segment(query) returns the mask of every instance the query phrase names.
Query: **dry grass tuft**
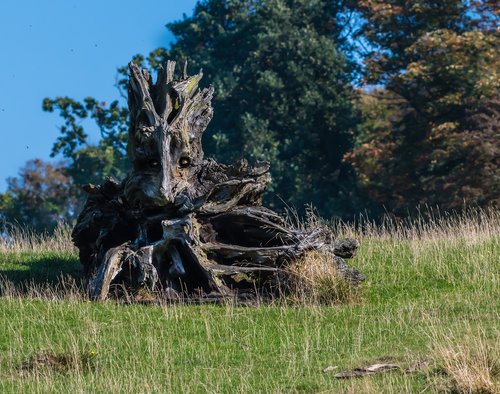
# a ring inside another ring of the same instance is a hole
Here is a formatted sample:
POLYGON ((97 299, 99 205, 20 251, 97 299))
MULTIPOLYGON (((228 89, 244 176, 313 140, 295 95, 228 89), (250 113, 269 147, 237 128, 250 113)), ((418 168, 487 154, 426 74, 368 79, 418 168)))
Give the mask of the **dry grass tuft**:
POLYGON ((361 239, 393 240, 438 241, 448 240, 452 241, 459 240, 465 240, 471 244, 481 242, 486 239, 498 236, 500 229, 500 210, 493 208, 468 208, 461 212, 449 212, 443 213, 428 206, 425 210, 419 211, 417 215, 403 218, 398 218, 387 214, 381 221, 377 223, 362 215, 348 222, 338 220, 330 222, 329 226, 335 234, 345 237, 361 239))
POLYGON ((77 280, 69 276, 63 276, 59 277, 56 283, 46 282, 39 283, 34 281, 19 283, 15 283, 0 275, 0 294, 3 299, 26 299, 28 300, 39 299, 51 301, 65 300, 78 301, 89 301, 89 294, 82 280, 77 280))
POLYGON ((464 339, 458 339, 452 334, 433 334, 432 351, 433 359, 436 369, 428 376, 439 391, 460 394, 500 394, 500 335, 494 341, 488 339, 483 332, 477 332, 469 335, 464 339))
POLYGON ((292 295, 292 300, 330 305, 335 304, 343 304, 358 301, 360 296, 358 288, 354 286, 347 280, 338 274, 335 267, 332 263, 333 256, 316 251, 310 251, 305 254, 303 258, 295 262, 288 268, 291 278, 291 282, 290 286, 292 295))

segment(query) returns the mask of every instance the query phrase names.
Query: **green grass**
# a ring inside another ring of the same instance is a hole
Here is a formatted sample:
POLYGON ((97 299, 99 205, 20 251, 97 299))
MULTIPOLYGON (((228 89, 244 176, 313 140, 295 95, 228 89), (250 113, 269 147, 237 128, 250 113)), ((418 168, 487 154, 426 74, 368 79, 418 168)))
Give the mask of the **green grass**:
POLYGON ((458 234, 454 237, 437 232, 426 237, 366 236, 361 239, 361 252, 351 262, 367 276, 359 303, 331 307, 312 305, 291 306, 271 305, 257 307, 162 305, 120 305, 114 302, 93 303, 80 296, 59 296, 57 291, 31 291, 49 280, 53 289, 59 275, 79 276, 77 256, 72 250, 23 252, 12 251, 0 253, 0 274, 11 280, 18 289, 21 282, 29 279, 32 285, 18 291, 4 284, 0 304, 0 392, 147 392, 210 393, 263 392, 288 393, 298 392, 373 393, 435 392, 446 387, 433 377, 438 373, 433 369, 406 375, 394 372, 352 380, 338 380, 321 370, 328 366, 338 366, 338 371, 389 359, 405 367, 421 359, 435 359, 435 344, 444 337, 452 346, 466 344, 473 346, 477 337, 494 348, 499 344, 499 273, 500 237, 493 230, 485 233, 458 234), (27 363, 39 354, 64 355, 64 369, 50 364, 26 368, 27 363))
POLYGON ((63 252, 58 252, 42 251, 36 252, 22 251, 20 252, 8 252, 0 253, 0 275, 18 285, 34 284, 46 284, 44 283, 56 284, 61 277, 70 276, 74 278, 81 278, 81 267, 75 252, 71 251, 63 252))

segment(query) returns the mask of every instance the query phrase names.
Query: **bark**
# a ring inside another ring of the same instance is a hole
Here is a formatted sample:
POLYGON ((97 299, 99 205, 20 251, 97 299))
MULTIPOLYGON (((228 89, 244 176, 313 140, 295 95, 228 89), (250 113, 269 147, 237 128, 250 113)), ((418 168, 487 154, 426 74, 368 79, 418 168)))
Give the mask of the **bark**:
POLYGON ((130 121, 128 153, 134 168, 121 183, 107 178, 102 185, 87 185, 88 200, 78 219, 72 235, 89 281, 90 294, 96 299, 106 299, 115 288, 129 293, 144 287, 153 291, 180 294, 187 297, 200 296, 224 297, 252 293, 265 293, 267 284, 286 270, 286 266, 309 250, 324 250, 336 256, 331 259, 341 274, 356 284, 363 276, 347 266, 343 258, 352 258, 359 244, 354 240, 332 240, 321 228, 300 229, 293 227, 279 215, 261 205, 262 195, 270 181, 268 163, 258 163, 251 168, 245 160, 233 165, 224 165, 203 157, 201 137, 213 115, 211 104, 213 88, 197 89, 202 75, 174 77, 175 63, 168 61, 154 84, 149 73, 130 63, 129 99, 130 121))

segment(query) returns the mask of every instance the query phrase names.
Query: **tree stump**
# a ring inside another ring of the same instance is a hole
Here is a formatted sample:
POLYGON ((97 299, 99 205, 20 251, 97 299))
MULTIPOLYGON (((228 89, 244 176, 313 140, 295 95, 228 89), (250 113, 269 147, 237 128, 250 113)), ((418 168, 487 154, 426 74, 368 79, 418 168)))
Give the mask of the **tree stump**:
POLYGON ((237 297, 250 294, 270 295, 289 264, 311 249, 329 252, 340 274, 355 284, 364 278, 360 273, 348 267, 343 259, 352 257, 359 244, 353 240, 334 241, 317 228, 300 229, 291 225, 278 214, 262 206, 262 195, 270 181, 269 163, 258 163, 251 168, 245 160, 231 166, 203 159, 202 135, 213 115, 211 104, 213 88, 198 89, 202 74, 187 76, 185 66, 182 77, 174 77, 175 63, 169 60, 159 72, 156 84, 148 72, 131 63, 128 96, 130 119, 128 153, 134 169, 121 183, 109 178, 101 185, 86 184, 87 202, 77 221, 72 236, 88 279, 91 297, 98 300, 106 299, 111 293, 130 293, 145 288, 162 294, 174 294, 184 297, 237 297))

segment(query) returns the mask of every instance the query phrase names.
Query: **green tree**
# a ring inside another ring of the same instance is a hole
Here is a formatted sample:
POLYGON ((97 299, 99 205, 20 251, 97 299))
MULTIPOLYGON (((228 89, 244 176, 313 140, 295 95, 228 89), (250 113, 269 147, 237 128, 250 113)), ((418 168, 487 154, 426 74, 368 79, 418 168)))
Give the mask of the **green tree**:
POLYGON ((350 166, 342 162, 342 157, 352 146, 353 133, 357 120, 353 105, 355 95, 350 82, 353 69, 343 53, 347 44, 342 36, 345 29, 342 14, 345 10, 342 1, 308 0, 271 0, 259 2, 246 0, 210 0, 199 2, 192 16, 168 25, 178 39, 171 49, 170 56, 179 59, 189 59, 193 67, 202 68, 209 82, 215 85, 214 118, 209 128, 205 142, 208 151, 225 162, 245 157, 255 160, 266 160, 272 162, 273 192, 278 197, 268 202, 276 206, 282 205, 282 200, 299 208, 310 202, 326 215, 346 215, 357 210, 350 166))
POLYGON ((368 94, 373 99, 361 101, 363 120, 355 149, 345 157, 356 166, 363 187, 380 203, 400 212, 420 204, 437 204, 446 209, 457 208, 464 204, 498 204, 500 193, 499 151, 498 108, 499 69, 498 36, 491 23, 494 13, 487 2, 443 1, 391 1, 366 0, 356 2, 367 21, 361 31, 373 46, 373 51, 366 56, 366 82, 384 84, 384 88, 368 94), (378 115, 372 108, 378 108, 378 115))
POLYGON ((0 194, 0 218, 7 221, 28 226, 37 231, 52 231, 59 222, 70 222, 78 212, 78 203, 71 191, 71 181, 62 163, 53 164, 44 162, 38 159, 34 159, 27 162, 20 172, 18 177, 7 179, 8 187, 5 193, 0 194))
MULTIPOLYGON (((203 68, 206 82, 215 86, 214 118, 206 134, 204 143, 206 154, 225 162, 243 158, 271 161, 273 178, 272 191, 278 197, 267 202, 275 206, 285 203, 301 207, 310 202, 326 215, 347 215, 358 209, 350 165, 342 161, 344 153, 351 149, 357 118, 353 104, 355 96, 350 80, 353 69, 343 53, 348 42, 343 36, 345 28, 343 1, 312 0, 206 0, 198 2, 193 15, 168 25, 177 40, 169 50, 159 48, 146 58, 138 54, 133 60, 143 67, 155 69, 167 58, 182 61, 189 58, 190 68, 203 68)), ((92 168, 124 169, 122 157, 124 149, 120 144, 126 140, 126 110, 117 105, 105 108, 92 98, 81 104, 66 97, 53 100, 46 99, 44 108, 50 111, 58 109, 66 124, 61 129, 62 135, 54 147, 54 153, 61 153, 71 161, 68 171, 72 176, 81 175, 79 179, 91 181, 102 175, 80 166, 78 160, 86 143, 86 135, 79 121, 88 117, 94 118, 103 132, 103 140, 93 151, 95 157, 104 160, 104 164, 92 165, 94 158, 87 157, 87 164, 92 168), (104 154, 106 146, 112 146, 119 157, 104 154)), ((118 85, 124 93, 127 82, 126 68, 121 68, 118 85)))
POLYGON ((89 183, 100 183, 105 176, 122 177, 128 169, 129 165, 126 155, 126 146, 128 126, 128 112, 127 108, 120 106, 117 100, 112 102, 109 106, 92 98, 85 98, 82 103, 67 97, 58 97, 54 99, 45 98, 43 102, 43 110, 48 112, 59 111, 59 115, 64 119, 64 124, 60 127, 61 135, 53 145, 51 156, 54 157, 59 154, 68 160, 67 171, 77 187, 89 183), (100 130, 102 138, 97 145, 93 145, 88 142, 88 136, 81 122, 87 119, 93 120, 100 130))

